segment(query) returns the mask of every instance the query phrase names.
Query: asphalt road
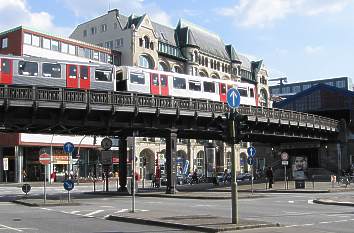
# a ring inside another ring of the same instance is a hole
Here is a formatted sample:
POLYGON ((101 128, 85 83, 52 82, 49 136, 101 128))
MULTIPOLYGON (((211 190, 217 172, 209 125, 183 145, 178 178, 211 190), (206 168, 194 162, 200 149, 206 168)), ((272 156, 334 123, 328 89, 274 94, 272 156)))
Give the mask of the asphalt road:
MULTIPOLYGON (((105 216, 112 214, 131 210, 131 197, 103 197, 99 196, 80 200, 81 206, 30 207, 23 206, 6 202, 18 195, 23 195, 19 188, 11 187, 0 187, 0 232, 34 232, 38 233, 47 232, 69 232, 99 232, 103 233, 124 232, 187 232, 183 230, 179 230, 134 224, 123 223, 105 220, 105 216), (19 229, 17 231, 9 228, 19 229)), ((353 232, 354 218, 354 211, 352 207, 313 204, 312 199, 323 197, 346 195, 354 195, 353 191, 343 193, 307 194, 288 193, 284 194, 267 194, 266 198, 244 199, 239 199, 239 214, 241 219, 252 219, 281 224, 281 227, 249 230, 243 230, 243 232, 324 232, 353 232)), ((157 212, 164 212, 187 215, 192 215, 208 214, 212 215, 230 217, 231 213, 231 200, 208 200, 137 197, 136 206, 137 211, 143 211, 153 214, 157 212)), ((55 193, 59 191, 65 194, 61 187, 49 187, 48 193, 55 193)), ((81 186, 76 190, 77 194, 82 191, 91 191, 92 187, 81 186)), ((31 195, 41 195, 42 188, 34 188, 31 195)))

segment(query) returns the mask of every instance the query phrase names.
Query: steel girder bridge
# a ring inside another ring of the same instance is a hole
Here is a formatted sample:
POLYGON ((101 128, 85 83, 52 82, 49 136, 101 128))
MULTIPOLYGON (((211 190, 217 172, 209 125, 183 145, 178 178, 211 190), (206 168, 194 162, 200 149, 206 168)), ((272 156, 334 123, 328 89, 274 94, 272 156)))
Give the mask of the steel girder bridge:
MULTIPOLYGON (((8 86, 0 86, 0 132, 88 135, 120 136, 120 161, 126 161, 127 155, 127 137, 133 136, 166 138, 166 168, 168 177, 167 192, 173 193, 175 179, 176 153, 177 138, 185 138, 219 140, 225 141, 227 122, 231 111, 225 103, 197 99, 156 96, 136 93, 104 91, 91 91, 61 88, 8 86)), ((244 127, 239 132, 243 141, 264 142, 269 142, 273 143, 297 141, 322 141, 335 140, 339 130, 339 122, 335 120, 310 114, 285 110, 252 106, 241 106, 237 110, 238 115, 244 116, 244 127)), ((125 190, 127 171, 126 162, 121 162, 120 167, 120 186, 125 190)))

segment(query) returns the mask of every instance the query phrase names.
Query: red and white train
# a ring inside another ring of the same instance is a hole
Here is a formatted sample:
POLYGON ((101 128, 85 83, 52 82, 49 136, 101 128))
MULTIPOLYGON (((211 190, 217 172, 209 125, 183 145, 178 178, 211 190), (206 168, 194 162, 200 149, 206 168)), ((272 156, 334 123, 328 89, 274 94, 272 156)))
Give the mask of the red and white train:
POLYGON ((223 80, 162 71, 145 69, 137 67, 122 66, 118 67, 109 64, 87 63, 67 61, 60 61, 34 57, 21 57, 4 55, 0 55, 0 85, 10 85, 41 86, 59 87, 74 88, 88 90, 100 90, 123 91, 143 93, 155 95, 206 99, 214 101, 226 102, 226 94, 228 89, 232 87, 236 87, 241 95, 241 104, 257 106, 257 102, 255 85, 227 80, 223 80))

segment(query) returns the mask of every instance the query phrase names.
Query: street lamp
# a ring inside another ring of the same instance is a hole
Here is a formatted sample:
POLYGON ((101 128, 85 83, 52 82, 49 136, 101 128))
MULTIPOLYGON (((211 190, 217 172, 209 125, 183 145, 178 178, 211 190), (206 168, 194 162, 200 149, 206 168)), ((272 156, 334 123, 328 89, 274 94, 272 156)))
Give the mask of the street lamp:
POLYGON ((87 135, 86 135, 82 137, 80 141, 78 146, 78 150, 77 155, 78 159, 77 164, 78 162, 77 173, 77 184, 79 184, 80 172, 79 174, 80 168, 80 152, 81 144, 83 140, 87 135))

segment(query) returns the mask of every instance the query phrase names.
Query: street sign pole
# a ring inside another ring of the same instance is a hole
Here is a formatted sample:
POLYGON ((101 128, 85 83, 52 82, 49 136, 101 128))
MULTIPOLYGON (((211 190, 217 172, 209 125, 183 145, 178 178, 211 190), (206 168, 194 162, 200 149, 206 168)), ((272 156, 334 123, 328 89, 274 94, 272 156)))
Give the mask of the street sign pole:
POLYGON ((286 186, 287 182, 286 183, 287 179, 286 174, 287 174, 286 169, 286 165, 284 165, 284 180, 285 184, 284 182, 285 187, 285 191, 287 188, 287 184, 286 186))
POLYGON ((253 184, 254 186, 253 179, 253 164, 252 162, 251 169, 251 192, 253 196, 254 189, 253 184))
POLYGON ((232 214, 232 223, 234 224, 238 224, 238 219, 239 221, 238 214, 238 194, 236 177, 236 158, 235 145, 235 141, 238 136, 237 134, 236 136, 235 125, 235 116, 236 118, 235 108, 238 108, 240 104, 240 94, 237 89, 233 88, 230 88, 227 92, 227 101, 228 105, 231 109, 230 116, 228 120, 228 125, 229 139, 231 146, 231 170, 232 180, 231 184, 232 214))
POLYGON ((44 204, 46 204, 46 181, 47 171, 47 167, 48 166, 44 165, 44 204))
POLYGON ((231 202, 232 208, 232 223, 234 224, 238 224, 238 191, 236 177, 237 177, 236 170, 236 162, 235 141, 236 134, 235 129, 235 114, 234 109, 232 109, 229 121, 229 129, 231 144, 231 177, 232 175, 231 184, 231 196, 232 204, 231 202))

